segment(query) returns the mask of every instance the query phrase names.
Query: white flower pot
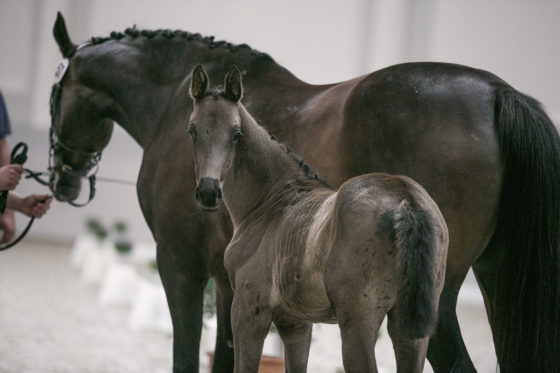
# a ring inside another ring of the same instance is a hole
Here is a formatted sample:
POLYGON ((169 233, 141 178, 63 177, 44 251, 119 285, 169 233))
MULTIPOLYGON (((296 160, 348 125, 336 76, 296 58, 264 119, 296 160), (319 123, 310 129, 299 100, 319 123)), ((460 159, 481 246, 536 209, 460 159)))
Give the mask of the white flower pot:
POLYGON ((99 297, 101 304, 108 305, 124 305, 131 304, 136 296, 139 280, 137 272, 133 265, 116 260, 109 264, 102 282, 99 297))
POLYGON ((105 242, 101 247, 95 250, 91 250, 87 253, 81 271, 81 277, 86 283, 93 284, 100 284, 104 276, 109 265, 114 259, 116 255, 111 243, 105 242))

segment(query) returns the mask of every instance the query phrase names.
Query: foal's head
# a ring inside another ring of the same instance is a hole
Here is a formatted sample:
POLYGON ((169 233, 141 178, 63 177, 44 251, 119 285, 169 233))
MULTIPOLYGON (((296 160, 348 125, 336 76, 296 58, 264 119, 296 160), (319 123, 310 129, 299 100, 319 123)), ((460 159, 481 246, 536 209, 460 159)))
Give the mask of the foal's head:
POLYGON ((240 71, 234 66, 225 78, 224 88, 209 90, 209 82, 208 77, 200 65, 193 70, 190 92, 193 102, 193 110, 188 125, 188 132, 193 144, 193 152, 197 185, 195 195, 196 200, 202 209, 208 211, 215 211, 219 208, 222 197, 222 188, 225 177, 232 164, 237 144, 242 135, 241 128, 240 102, 243 90, 240 71))

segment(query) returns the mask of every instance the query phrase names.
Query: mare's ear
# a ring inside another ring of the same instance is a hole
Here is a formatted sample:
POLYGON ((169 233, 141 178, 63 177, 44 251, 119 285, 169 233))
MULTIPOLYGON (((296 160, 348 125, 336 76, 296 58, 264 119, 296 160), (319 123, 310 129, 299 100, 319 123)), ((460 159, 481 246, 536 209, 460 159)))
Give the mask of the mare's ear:
POLYGON ((241 99, 243 95, 243 91, 241 74, 238 68, 234 65, 226 76, 224 86, 225 84, 225 92, 228 97, 233 100, 237 102, 241 99))
POLYGON ((190 93, 193 99, 199 99, 203 98, 206 91, 208 87, 208 77, 204 71, 201 65, 197 65, 193 71, 192 74, 190 93))
POLYGON ((58 45, 63 57, 68 58, 72 56, 75 52, 77 47, 72 42, 70 38, 66 27, 64 18, 59 11, 53 28, 53 35, 58 45))

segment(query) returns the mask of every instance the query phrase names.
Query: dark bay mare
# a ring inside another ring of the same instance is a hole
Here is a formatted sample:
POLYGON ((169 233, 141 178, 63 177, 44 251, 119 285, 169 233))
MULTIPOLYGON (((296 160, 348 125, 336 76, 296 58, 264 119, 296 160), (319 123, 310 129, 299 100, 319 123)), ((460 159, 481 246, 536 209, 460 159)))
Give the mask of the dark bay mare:
POLYGON ((437 305, 444 281, 448 242, 448 232, 443 217, 436 204, 422 187, 407 177, 375 173, 355 177, 345 182, 338 191, 312 176, 285 147, 274 140, 251 116, 240 102, 243 92, 241 72, 235 67, 226 75, 223 89, 210 89, 208 78, 200 64, 192 73, 191 92, 193 108, 188 127, 193 146, 193 155, 197 185, 195 197, 202 210, 217 211, 223 199, 234 225, 233 237, 225 251, 225 266, 235 292, 231 309, 236 373, 258 373, 263 344, 273 321, 285 345, 286 372, 306 372, 313 322, 340 323, 344 368, 347 373, 377 372, 374 348, 381 323, 388 315, 388 330, 393 342, 399 372, 422 372, 430 336, 437 321, 437 305))
POLYGON ((51 188, 58 201, 75 200, 90 162, 109 142, 114 121, 124 128, 145 150, 136 188, 142 211, 157 243, 159 269, 167 295, 174 326, 174 371, 197 372, 202 318, 203 289, 209 277, 214 276, 217 284, 218 330, 214 371, 232 371, 233 357, 230 310, 233 293, 223 263, 224 250, 232 235, 232 224, 224 207, 217 213, 204 212, 194 201, 195 181, 191 144, 184 138, 185 122, 192 109, 184 103, 190 84, 189 74, 199 62, 211 76, 224 76, 234 63, 241 70, 247 92, 243 103, 255 118, 264 120, 267 130, 306 159, 329 184, 337 187, 354 176, 375 172, 406 175, 420 183, 437 203, 447 223, 450 239, 444 288, 440 299, 438 327, 429 343, 428 358, 436 372, 475 371, 460 334, 455 310, 457 295, 468 269, 472 266, 483 295, 501 369, 505 372, 560 372, 560 291, 559 282, 560 168, 560 138, 539 104, 488 72, 457 65, 438 63, 412 63, 394 66, 338 84, 311 85, 301 81, 266 55, 242 45, 234 45, 180 31, 142 31, 135 29, 92 40, 79 50, 69 37, 61 15, 54 24, 55 39, 69 66, 61 81, 53 86, 51 101, 53 128, 59 144, 53 151, 56 165, 51 188))

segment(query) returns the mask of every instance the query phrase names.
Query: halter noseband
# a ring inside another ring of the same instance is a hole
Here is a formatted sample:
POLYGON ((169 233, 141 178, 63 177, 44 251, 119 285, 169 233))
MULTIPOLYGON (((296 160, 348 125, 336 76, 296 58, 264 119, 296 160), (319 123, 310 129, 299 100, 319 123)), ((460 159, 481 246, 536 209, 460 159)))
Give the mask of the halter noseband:
MULTIPOLYGON (((49 140, 50 144, 49 151, 49 169, 53 174, 57 172, 79 178, 88 178, 90 186, 90 192, 88 200, 84 204, 79 204, 69 201, 70 204, 76 207, 81 207, 87 205, 95 197, 95 179, 98 170, 102 152, 101 150, 92 152, 83 151, 74 149, 64 144, 57 136, 54 129, 54 124, 57 113, 57 105, 60 100, 62 88, 62 80, 69 65, 69 58, 64 58, 59 64, 55 76, 55 82, 52 88, 50 102, 51 124, 49 132, 49 140), (63 162, 60 153, 61 149, 70 154, 86 157, 89 159, 85 166, 78 168, 69 165, 63 162)), ((78 46, 70 57, 82 48, 91 44, 91 42, 86 42, 78 46)))
POLYGON ((63 143, 58 137, 51 126, 50 132, 49 167, 49 171, 60 171, 76 177, 87 177, 91 170, 95 169, 92 175, 96 174, 98 170, 101 157, 102 151, 89 152, 73 149, 63 143), (89 160, 84 167, 77 168, 64 163, 59 155, 61 148, 68 153, 88 158, 89 160), (58 162, 55 162, 54 159, 58 159, 58 162))

